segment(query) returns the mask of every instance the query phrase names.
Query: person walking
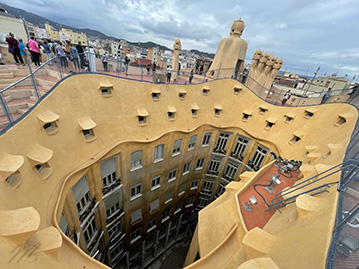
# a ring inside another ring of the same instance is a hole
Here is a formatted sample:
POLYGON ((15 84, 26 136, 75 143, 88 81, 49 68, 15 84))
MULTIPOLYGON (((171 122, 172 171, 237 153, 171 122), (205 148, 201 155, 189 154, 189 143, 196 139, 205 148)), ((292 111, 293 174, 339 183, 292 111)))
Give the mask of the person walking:
POLYGON ((192 68, 189 78, 189 84, 191 84, 193 79, 194 74, 194 70, 192 68))
POLYGON ((72 51, 72 53, 73 61, 75 69, 80 69, 79 58, 77 48, 71 45, 72 51))
POLYGON ((27 62, 27 55, 26 50, 27 50, 23 43, 22 39, 19 39, 19 45, 20 53, 24 63, 23 65, 25 65, 27 62))
POLYGON ((68 62, 66 58, 66 53, 65 53, 61 42, 58 42, 56 46, 57 55, 58 55, 60 59, 61 67, 66 67, 68 66, 68 62))
POLYGON ((102 57, 102 60, 104 71, 108 71, 108 58, 106 53, 104 53, 102 57))
POLYGON ((76 47, 78 54, 80 58, 80 66, 82 70, 85 66, 84 67, 85 62, 85 58, 83 46, 81 44, 81 40, 80 42, 79 40, 78 45, 76 45, 76 47))
POLYGON ((157 63, 153 62, 152 67, 152 75, 155 76, 156 70, 157 65, 155 64, 157 63))
POLYGON ((50 61, 52 57, 51 50, 51 49, 50 45, 49 45, 47 40, 44 40, 43 43, 43 45, 42 45, 45 51, 45 53, 47 57, 47 62, 48 60, 49 61, 49 66, 50 65, 52 65, 52 61, 50 61))
POLYGON ((126 68, 125 74, 128 75, 128 66, 130 62, 130 60, 128 56, 126 56, 125 59, 125 70, 126 68))
POLYGON ((150 62, 146 65, 147 75, 148 77, 150 74, 151 67, 151 63, 150 62))
POLYGON ((171 79, 172 72, 173 70, 172 71, 172 66, 170 65, 167 69, 167 83, 170 83, 171 79))
POLYGON ((28 42, 28 46, 31 56, 33 62, 36 66, 40 66, 40 53, 41 53, 37 42, 35 41, 35 37, 33 36, 31 36, 31 38, 28 42))
POLYGON ((8 43, 8 50, 13 56, 14 60, 17 66, 18 65, 19 65, 21 61, 22 65, 25 65, 21 56, 20 52, 19 43, 14 37, 13 33, 10 32, 8 37, 6 39, 6 43, 8 43))
POLYGON ((288 90, 285 95, 282 101, 282 105, 286 105, 285 104, 290 98, 292 94, 291 95, 291 90, 288 90))

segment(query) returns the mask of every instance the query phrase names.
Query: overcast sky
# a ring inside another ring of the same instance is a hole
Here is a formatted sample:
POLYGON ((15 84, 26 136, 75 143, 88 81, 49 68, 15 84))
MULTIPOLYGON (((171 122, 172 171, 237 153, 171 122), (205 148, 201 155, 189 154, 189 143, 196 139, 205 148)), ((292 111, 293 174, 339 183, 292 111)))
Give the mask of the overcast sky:
POLYGON ((241 17, 246 25, 242 38, 248 41, 247 60, 250 62, 254 52, 259 49, 283 58, 283 70, 312 75, 319 65, 320 67, 319 75, 330 74, 337 72, 341 76, 348 74, 349 80, 355 75, 359 75, 359 0, 223 0, 219 1, 209 0, 62 0, 4 0, 7 4, 17 7, 61 23, 80 28, 91 28, 102 32, 108 35, 132 41, 151 41, 165 45, 171 48, 176 38, 180 38, 184 49, 195 49, 215 53, 219 42, 223 38, 228 36, 233 21, 241 17))

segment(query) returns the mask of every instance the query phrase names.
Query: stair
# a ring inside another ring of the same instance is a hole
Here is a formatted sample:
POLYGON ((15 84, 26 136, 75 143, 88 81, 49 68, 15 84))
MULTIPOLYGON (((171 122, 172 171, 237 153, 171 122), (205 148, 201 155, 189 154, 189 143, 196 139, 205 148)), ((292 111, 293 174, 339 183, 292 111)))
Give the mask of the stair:
MULTIPOLYGON (((28 111, 31 107, 35 105, 38 100, 31 77, 29 77, 15 86, 8 89, 1 94, 6 103, 8 111, 11 115, 12 120, 16 120, 28 111)), ((34 79, 40 98, 46 94, 59 80, 57 71, 44 69, 42 69, 37 71, 34 75, 34 79)), ((9 66, 1 66, 0 71, 0 91, 13 84, 29 74, 29 69, 22 67, 16 68, 9 66)), ((9 125, 9 121, 0 102, 0 131, 7 127, 9 125)))

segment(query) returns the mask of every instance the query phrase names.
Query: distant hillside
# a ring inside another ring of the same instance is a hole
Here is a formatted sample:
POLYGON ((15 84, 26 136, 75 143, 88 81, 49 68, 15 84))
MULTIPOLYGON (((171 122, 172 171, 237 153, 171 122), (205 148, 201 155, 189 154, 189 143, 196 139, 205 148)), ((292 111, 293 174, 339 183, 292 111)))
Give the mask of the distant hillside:
MULTIPOLYGON (((73 30, 73 31, 85 33, 88 37, 94 37, 102 39, 110 39, 119 40, 119 38, 108 36, 99 31, 87 28, 82 29, 55 22, 43 17, 26 11, 22 9, 16 8, 8 5, 4 3, 0 3, 0 8, 6 9, 9 13, 15 15, 16 17, 25 19, 28 22, 40 27, 44 27, 45 23, 48 23, 56 29, 60 29, 58 28, 61 27, 73 30)), ((155 43, 151 41, 143 42, 132 42, 126 40, 130 45, 137 46, 142 48, 146 48, 146 49, 154 47, 159 47, 160 50, 166 50, 173 49, 162 45, 155 43)), ((190 50, 190 51, 198 55, 202 58, 207 57, 214 59, 214 54, 203 52, 194 49, 190 50)))
POLYGON ((96 30, 86 28, 84 29, 77 28, 66 25, 59 23, 53 21, 38 15, 28 12, 24 10, 9 6, 3 3, 0 3, 0 8, 4 8, 5 9, 10 13, 14 15, 19 18, 23 18, 27 21, 35 25, 42 27, 44 27, 45 23, 49 24, 57 29, 60 27, 71 29, 71 30, 79 32, 86 33, 86 35, 91 36, 97 37, 102 39, 106 38, 110 38, 108 36, 96 30))
POLYGON ((203 56, 213 59, 214 59, 215 54, 211 53, 208 53, 200 51, 193 49, 190 50, 190 51, 201 56, 203 59, 203 56))
POLYGON ((169 48, 165 46, 149 41, 145 42, 134 42, 126 41, 130 44, 134 46, 140 46, 138 47, 149 49, 147 48, 159 47, 160 50, 169 50, 169 48))

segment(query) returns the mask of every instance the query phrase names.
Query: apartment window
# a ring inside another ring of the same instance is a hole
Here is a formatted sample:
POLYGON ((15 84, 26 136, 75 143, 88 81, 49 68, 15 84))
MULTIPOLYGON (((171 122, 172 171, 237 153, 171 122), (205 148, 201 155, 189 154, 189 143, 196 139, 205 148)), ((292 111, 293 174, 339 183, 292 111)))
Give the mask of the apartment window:
POLYGON ((119 222, 115 225, 114 225, 110 228, 108 230, 109 237, 111 237, 112 234, 116 234, 120 232, 121 232, 121 222, 119 222))
POLYGON ((203 158, 201 158, 197 160, 196 166, 196 170, 199 170, 203 169, 204 161, 206 159, 203 158))
POLYGON ((158 189, 156 188, 160 187, 160 180, 161 176, 159 175, 156 176, 152 178, 151 190, 158 189))
POLYGON ((262 146, 257 146, 257 148, 252 158, 249 162, 248 165, 254 169, 255 171, 259 170, 259 169, 263 162, 265 157, 269 150, 266 148, 262 146))
POLYGON ((195 197, 193 196, 191 197, 189 197, 186 201, 186 208, 189 207, 193 206, 195 197))
POLYGON ((183 203, 181 200, 179 203, 178 202, 175 208, 174 214, 176 214, 181 211, 183 203))
POLYGON ((196 138, 197 140, 197 135, 193 135, 190 139, 189 145, 188 146, 188 150, 191 150, 195 148, 196 138))
POLYGON ((204 191, 211 192, 214 184, 214 182, 206 180, 205 179, 202 190, 204 191))
POLYGON ((209 146, 210 140, 212 133, 205 133, 203 139, 202 143, 202 147, 209 146))
POLYGON ((160 207, 159 204, 159 199, 157 199, 153 200, 150 204, 150 208, 149 211, 151 214, 157 211, 157 209, 158 211, 160 207))
POLYGON ((158 162, 162 160, 163 160, 164 144, 160 144, 162 145, 159 145, 155 147, 154 156, 154 162, 158 162))
POLYGON ((232 163, 228 163, 224 173, 224 178, 225 178, 231 181, 233 180, 238 170, 238 165, 236 165, 232 163))
POLYGON ((173 197, 174 191, 169 191, 171 192, 166 193, 165 204, 166 204, 172 201, 173 199, 173 197))
POLYGON ((220 165, 221 161, 217 159, 211 159, 211 160, 208 167, 208 172, 209 174, 218 175, 220 165))
POLYGON ((142 168, 142 150, 141 150, 131 153, 131 171, 141 168, 142 168))
POLYGON ((149 232, 156 228, 157 224, 157 219, 155 218, 153 219, 148 223, 147 232, 149 232))
POLYGON ((131 212, 131 217, 130 215, 131 223, 132 224, 134 224, 142 220, 142 212, 141 208, 136 209, 135 211, 131 212))
POLYGON ((116 164, 116 159, 114 158, 112 158, 105 161, 100 165, 101 169, 101 174, 102 178, 103 188, 110 186, 116 182, 116 171, 117 173, 116 164))
POLYGON ((130 234, 130 243, 132 244, 136 241, 141 238, 141 230, 140 228, 136 230, 130 234))
POLYGON ((226 153, 226 148, 230 135, 231 134, 224 133, 220 133, 218 138, 217 143, 214 149, 214 152, 216 152, 224 154, 226 153))
POLYGON ((97 226, 95 218, 95 216, 93 215, 90 220, 84 228, 83 231, 84 236, 87 247, 91 244, 93 239, 95 236, 97 232, 97 226))
POLYGON ((123 242, 121 242, 119 243, 113 247, 111 246, 110 252, 111 258, 111 262, 113 263, 117 263, 117 259, 121 253, 122 253, 124 249, 123 242))
POLYGON ((162 219, 161 223, 162 221, 162 223, 168 220, 170 215, 170 209, 169 209, 165 211, 164 211, 162 219))
POLYGON ((184 166, 183 171, 183 175, 185 175, 189 173, 190 167, 190 162, 187 162, 184 166))
POLYGON ((186 189, 186 184, 182 184, 179 189, 179 192, 178 196, 180 196, 184 194, 186 189))
POLYGON ((119 202, 115 202, 117 203, 110 205, 107 209, 107 203, 106 206, 106 214, 107 218, 109 218, 119 211, 120 210, 120 206, 119 202))
POLYGON ((225 191, 225 186, 224 186, 221 184, 220 184, 217 190, 216 195, 218 196, 222 195, 225 191))
POLYGON ((173 152, 172 156, 175 156, 180 154, 182 139, 179 139, 175 141, 173 149, 173 152))
POLYGON ((75 200, 78 212, 81 215, 87 208, 91 201, 91 196, 88 184, 87 177, 83 176, 75 185, 72 189, 72 190, 75 200))
POLYGON ((169 174, 168 181, 169 182, 171 182, 175 180, 176 178, 177 168, 175 168, 171 170, 169 174))
POLYGON ((199 180, 195 180, 191 182, 191 186, 190 190, 193 190, 198 188, 199 180))
POLYGON ((249 144, 250 140, 245 138, 238 135, 237 134, 236 140, 236 144, 234 149, 232 153, 231 152, 231 156, 237 158, 241 160, 243 160, 243 156, 246 149, 249 144))
POLYGON ((142 196, 141 189, 141 183, 137 184, 131 187, 131 201, 137 198, 142 196))
POLYGON ((202 208, 208 205, 209 201, 208 199, 202 197, 201 196, 198 200, 197 206, 201 208, 202 208))

